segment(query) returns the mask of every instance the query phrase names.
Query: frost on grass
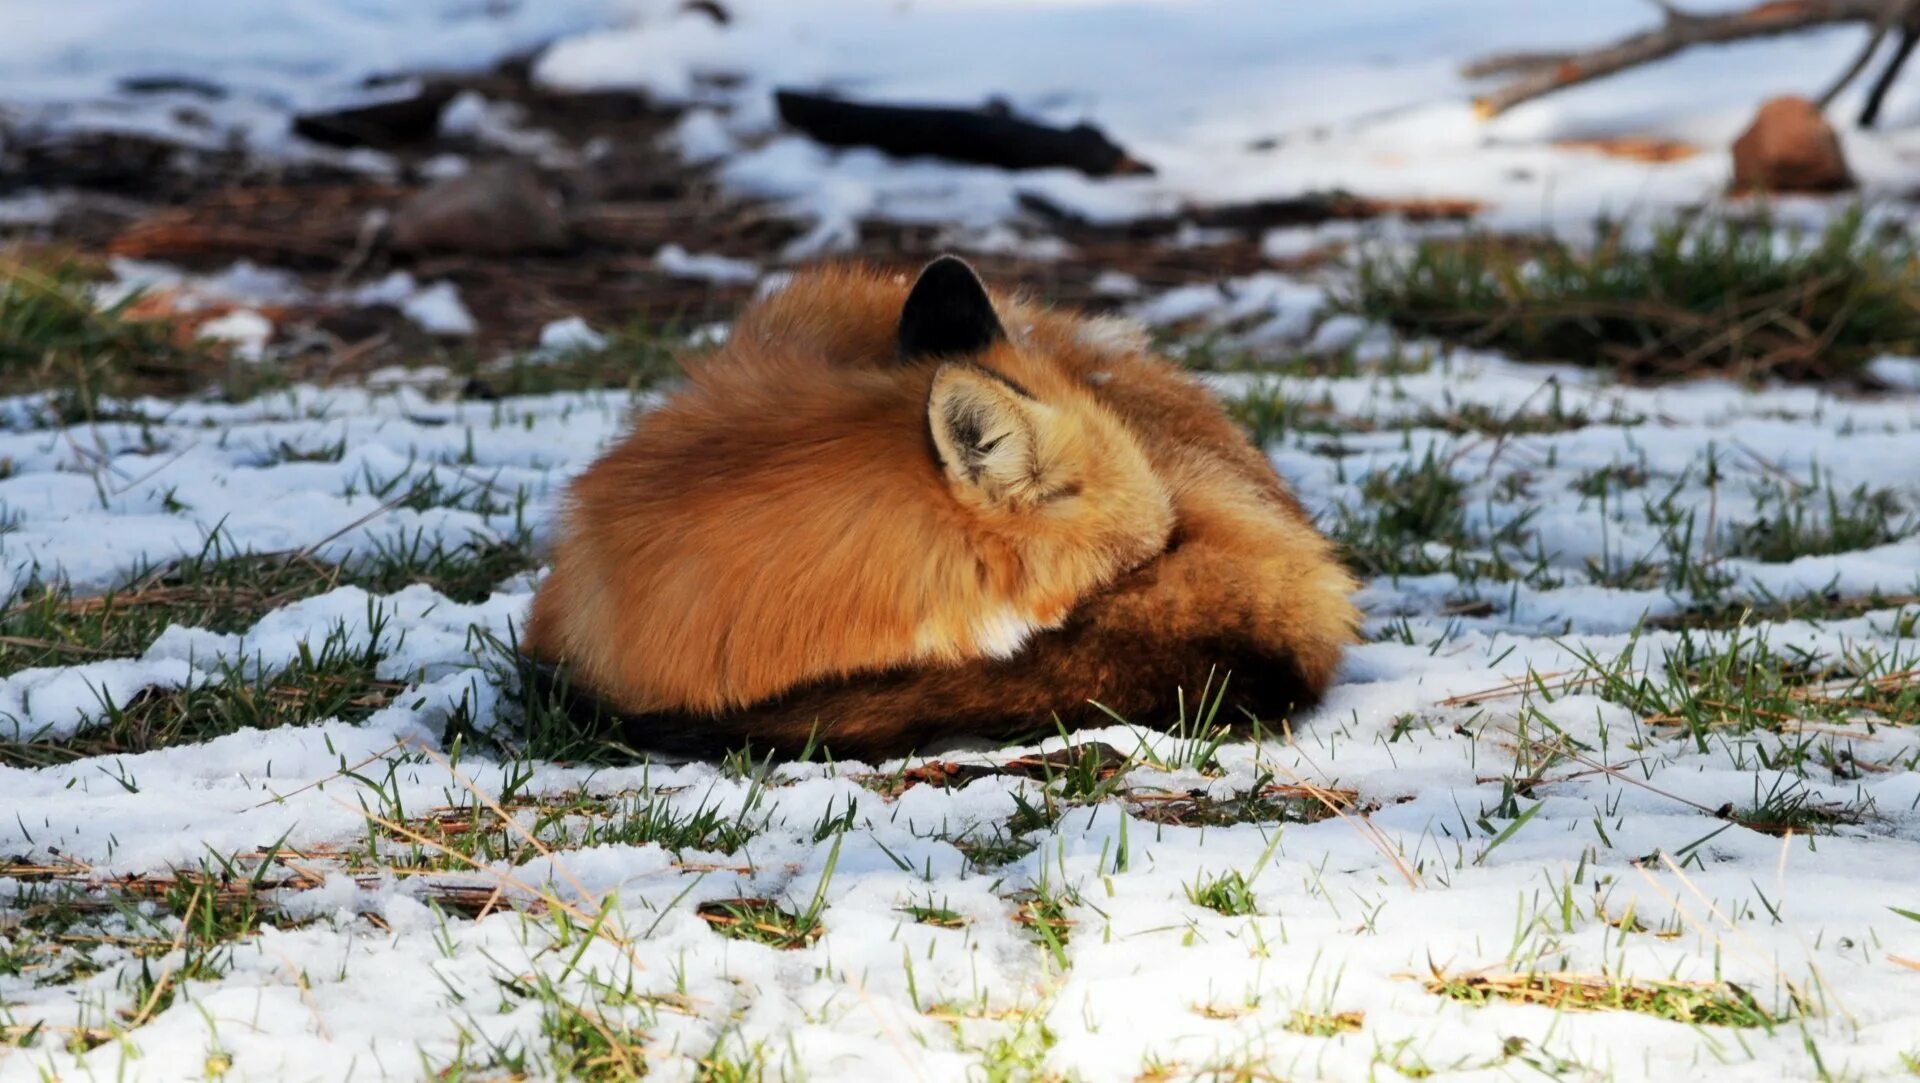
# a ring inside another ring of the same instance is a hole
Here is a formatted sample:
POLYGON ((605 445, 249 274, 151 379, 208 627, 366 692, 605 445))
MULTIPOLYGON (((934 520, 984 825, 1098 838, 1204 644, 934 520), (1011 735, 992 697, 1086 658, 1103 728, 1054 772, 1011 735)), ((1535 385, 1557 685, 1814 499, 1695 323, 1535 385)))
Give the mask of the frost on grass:
MULTIPOLYGON (((0 633, 0 1076, 565 1076, 583 1078, 1383 1078, 1480 1073, 1662 1079, 1704 1069, 1733 1078, 1898 1077, 1916 1057, 1920 834, 1920 519, 1920 399, 1708 384, 1623 389, 1595 373, 1391 342, 1366 326, 1294 361, 1204 339, 1187 353, 1302 491, 1366 582, 1367 632, 1323 710, 1228 734, 1200 688, 1180 719, 1140 719, 1028 747, 889 763, 647 763, 558 715, 509 659, 560 485, 607 442, 643 394, 553 390, 575 357, 500 373, 499 401, 450 403, 416 390, 285 390, 235 403, 97 399, 91 424, 48 412, 46 395, 7 403, 0 543, 10 594, 0 633)), ((1324 303, 1277 286, 1215 326, 1233 335, 1288 321, 1302 341, 1329 341, 1324 303)))

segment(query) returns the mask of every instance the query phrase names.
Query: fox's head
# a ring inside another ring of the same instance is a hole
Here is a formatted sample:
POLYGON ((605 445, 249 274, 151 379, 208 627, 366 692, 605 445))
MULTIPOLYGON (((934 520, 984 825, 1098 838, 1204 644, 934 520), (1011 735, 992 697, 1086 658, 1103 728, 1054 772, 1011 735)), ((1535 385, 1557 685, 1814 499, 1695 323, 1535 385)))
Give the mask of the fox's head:
POLYGON ((973 514, 989 538, 996 536, 1020 554, 1020 570, 1042 594, 1078 598, 1151 557, 1165 545, 1173 520, 1169 497, 1132 433, 1080 384, 1009 338, 981 280, 963 260, 946 255, 923 269, 902 306, 897 336, 900 364, 931 366, 925 421, 936 461, 952 499, 973 514))

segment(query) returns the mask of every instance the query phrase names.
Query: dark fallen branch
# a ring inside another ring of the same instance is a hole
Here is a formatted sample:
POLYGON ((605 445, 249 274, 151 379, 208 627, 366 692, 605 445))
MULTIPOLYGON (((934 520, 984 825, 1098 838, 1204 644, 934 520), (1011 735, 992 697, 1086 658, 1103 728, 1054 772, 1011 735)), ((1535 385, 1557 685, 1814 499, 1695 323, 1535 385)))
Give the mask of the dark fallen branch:
POLYGON ((1737 10, 1695 15, 1664 5, 1666 17, 1660 26, 1593 49, 1572 53, 1506 54, 1470 63, 1462 69, 1471 78, 1499 74, 1512 74, 1511 82, 1476 99, 1476 107, 1483 117, 1495 116, 1521 103, 1674 55, 1696 45, 1725 44, 1786 34, 1826 25, 1853 23, 1879 24, 1890 6, 1901 6, 1905 0, 1770 0, 1737 10))
POLYGON ((871 147, 897 157, 927 157, 1020 170, 1067 166, 1093 177, 1151 173, 1151 167, 1134 159, 1098 129, 1084 123, 1070 128, 1056 128, 1016 118, 1004 106, 964 109, 855 103, 828 96, 783 90, 774 95, 782 121, 823 144, 839 147, 871 147))
POLYGON ((1111 222, 1096 222, 1035 192, 1021 192, 1016 196, 1021 207, 1063 237, 1120 237, 1130 239, 1153 239, 1173 234, 1185 226, 1258 234, 1274 228, 1309 226, 1337 220, 1363 220, 1397 214, 1414 221, 1466 220, 1479 210, 1479 204, 1465 200, 1378 200, 1361 198, 1342 192, 1318 193, 1240 203, 1188 207, 1176 213, 1138 217, 1111 222))
POLYGON ((437 133, 441 113, 455 94, 451 86, 429 85, 406 97, 357 106, 296 116, 292 125, 295 133, 314 142, 340 147, 366 146, 378 149, 392 149, 426 141, 437 133))

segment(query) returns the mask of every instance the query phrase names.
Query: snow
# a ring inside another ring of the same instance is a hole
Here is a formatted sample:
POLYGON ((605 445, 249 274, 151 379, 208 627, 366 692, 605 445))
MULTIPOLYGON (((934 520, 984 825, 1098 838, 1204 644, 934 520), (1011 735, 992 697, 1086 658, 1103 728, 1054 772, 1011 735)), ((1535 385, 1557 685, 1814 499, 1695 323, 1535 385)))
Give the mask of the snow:
MULTIPOLYGON (((1433 408, 1582 409, 1590 425, 1493 441, 1429 430, 1290 434, 1269 449, 1312 509, 1332 516, 1365 473, 1439 453, 1467 486, 1472 529, 1487 537, 1524 505, 1548 569, 1520 584, 1444 575, 1368 583, 1369 642, 1353 651, 1328 704, 1295 723, 1295 740, 1229 741, 1212 776, 1181 765, 1178 739, 1123 726, 1084 736, 1168 759, 1127 775, 1133 797, 1068 808, 1025 857, 985 871, 967 863, 953 840, 990 835, 1044 784, 1005 776, 885 795, 861 780, 900 765, 781 765, 762 789, 712 763, 587 768, 447 757, 447 719, 464 710, 486 727, 506 720, 480 635, 510 638, 533 588, 520 577, 469 605, 417 585, 380 597, 350 586, 288 605, 234 635, 172 627, 141 655, 19 673, 0 683, 0 708, 19 736, 68 737, 145 688, 182 688, 240 662, 271 674, 329 636, 355 650, 380 640, 380 674, 410 688, 359 726, 333 722, 37 769, 0 768, 0 853, 88 864, 96 875, 153 874, 281 841, 317 878, 275 893, 288 918, 236 944, 223 977, 197 982, 127 1038, 76 1056, 47 1041, 0 1058, 0 1079, 87 1074, 166 1079, 197 1073, 216 1047, 247 1077, 374 1078, 487 1062, 484 1041, 546 1057, 539 1004, 516 992, 533 974, 643 1033, 651 1070, 681 1079, 714 1050, 812 1078, 967 1078, 1022 1013, 1049 1033, 1045 1069, 1085 1080, 1131 1079, 1154 1065, 1256 1065, 1277 1074, 1359 1079, 1391 1062, 1456 1074, 1529 1056, 1624 1079, 1668 1079, 1707 1058, 1726 1079, 1816 1079, 1809 1041, 1831 1071, 1895 1079, 1920 1018, 1901 959, 1920 958, 1912 869, 1920 858, 1920 735, 1895 727, 1739 736, 1696 745, 1584 691, 1450 707, 1447 699, 1622 654, 1657 678, 1681 632, 1631 633, 1644 616, 1678 611, 1686 594, 1594 585, 1584 568, 1654 550, 1660 532, 1636 497, 1600 503, 1573 488, 1589 470, 1632 463, 1683 506, 1714 504, 1722 535, 1763 513, 1758 494, 1779 474, 1842 489, 1866 482, 1920 501, 1920 398, 1712 384, 1623 389, 1583 372, 1456 350, 1422 372, 1288 380, 1281 391, 1375 425, 1433 408), (765 829, 734 851, 670 853, 653 843, 558 842, 547 856, 413 876, 346 871, 377 809, 427 810, 499 797, 510 785, 521 797, 583 792, 611 803, 765 816, 765 829), (1821 1010, 1772 1031, 1697 1028, 1640 1015, 1456 1003, 1422 987, 1434 967, 1450 974, 1536 969, 1736 983, 1773 1011, 1815 989, 1821 1010), (1369 817, 1189 828, 1152 822, 1153 794, 1235 794, 1295 778, 1355 790, 1369 817), (1823 837, 1773 838, 1702 812, 1786 785, 1864 810, 1862 823, 1823 837), (801 911, 824 891, 819 942, 790 952, 722 937, 693 911, 702 901, 760 895, 801 911), (508 904, 606 910, 602 936, 568 940, 555 919, 506 910, 476 919, 434 909, 435 894, 460 883, 502 890, 508 904), (1023 890, 1070 891, 1065 966, 1014 916, 1023 890), (1229 918, 1189 902, 1189 887, 1232 870, 1250 875, 1258 913, 1229 918), (1362 1031, 1327 1040, 1285 1030, 1293 1012, 1364 1012, 1362 1031), (1768 767, 1809 740, 1816 756, 1876 764, 1854 778, 1768 767), (1503 786, 1528 771, 1550 776, 1518 801, 1530 818, 1504 840, 1503 786), (1612 772, 1535 760, 1546 731, 1612 772), (829 878, 817 824, 855 809, 829 878), (634 1014, 603 991, 626 983, 672 1008, 634 1014), (947 907, 968 920, 958 929, 917 924, 899 907, 947 907), (1613 929, 1628 908, 1658 936, 1613 929), (1500 495, 1512 473, 1526 475, 1527 501, 1500 495)), ((499 537, 517 517, 455 498, 442 508, 381 507, 366 479, 485 486, 545 535, 562 486, 650 400, 590 393, 446 403, 401 385, 384 391, 298 389, 246 404, 141 402, 152 423, 0 432, 5 567, 100 586, 140 563, 198 549, 214 529, 236 549, 303 549, 337 560, 409 538, 499 537), (338 444, 341 461, 277 461, 271 449, 338 444)), ((1312 282, 1266 274, 1186 296, 1141 296, 1134 308, 1293 342, 1381 333, 1325 316, 1312 282)), ((1724 560, 1734 597, 1815 590, 1911 592, 1920 581, 1920 538, 1781 564, 1724 560)), ((123 961, 69 984, 0 975, 8 1025, 73 1025, 130 1002, 123 961)), ((1778 652, 1915 651, 1896 611, 1750 627, 1778 652)), ((1262 377, 1211 376, 1223 395, 1243 394, 1262 377)))
MULTIPOLYGON (((1317 190, 1346 189, 1372 197, 1479 198, 1500 225, 1583 224, 1596 213, 1683 205, 1717 197, 1730 173, 1725 148, 1764 97, 1786 93, 1817 95, 1858 49, 1864 30, 1851 28, 1693 52, 1514 109, 1491 123, 1476 118, 1461 63, 1491 53, 1597 44, 1650 26, 1659 14, 1640 0, 1545 6, 1536 0, 1375 0, 1326 6, 1230 0, 1204 4, 1085 2, 1023 5, 941 0, 902 5, 882 0, 739 0, 725 28, 699 15, 643 16, 624 26, 572 35, 545 51, 537 76, 560 88, 637 88, 660 100, 698 105, 699 138, 681 143, 692 160, 726 153, 716 122, 736 139, 760 144, 730 156, 721 175, 739 192, 782 201, 823 224, 813 244, 830 247, 861 217, 984 225, 1016 213, 1016 194, 1033 190, 1095 218, 1317 190), (1024 114, 1058 124, 1093 121, 1130 152, 1158 168, 1158 177, 1092 180, 1062 171, 1019 172, 890 159, 868 150, 830 151, 779 129, 770 96, 779 87, 826 89, 864 100, 970 106, 999 98, 1024 114), (1701 145, 1697 156, 1654 166, 1555 143, 1614 135, 1677 139, 1701 145)), ((1902 86, 1889 104, 1887 134, 1844 133, 1848 154, 1869 190, 1904 195, 1920 98, 1902 86)), ((1859 87, 1837 102, 1835 116, 1852 114, 1859 87)))
POLYGON ((669 244, 661 247, 655 254, 654 263, 661 271, 678 278, 701 280, 722 284, 743 284, 758 281, 760 268, 751 261, 711 254, 692 254, 678 244, 669 244))
POLYGON ((460 299, 457 286, 444 281, 421 286, 408 271, 394 271, 382 278, 355 288, 335 292, 330 299, 358 305, 389 305, 399 308, 404 315, 429 333, 455 337, 469 336, 477 332, 478 324, 460 299))
MULTIPOLYGON (((1912 607, 1688 633, 1641 628, 1706 600, 1679 586, 1608 586, 1638 561, 1669 562, 1675 513, 1698 528, 1678 550, 1722 580, 1725 599, 1920 594, 1920 536, 1778 563, 1728 555, 1730 542, 1792 490, 1888 489, 1903 509, 1920 508, 1920 383, 1913 358, 1875 360, 1880 396, 1802 387, 1617 387, 1594 373, 1412 342, 1328 307, 1328 281, 1275 271, 1164 290, 1109 270, 1094 285, 1156 330, 1280 353, 1351 351, 1360 376, 1207 376, 1220 394, 1278 393, 1338 423, 1283 435, 1266 450, 1323 522, 1360 511, 1362 478, 1436 458, 1464 485, 1469 541, 1449 570, 1364 584, 1368 626, 1327 703, 1280 738, 1230 740, 1203 773, 1168 734, 1120 725, 1084 734, 1145 759, 1105 801, 1067 804, 1026 855, 983 869, 961 850, 1045 799, 1045 782, 1004 776, 898 790, 900 764, 780 764, 757 780, 720 764, 503 762, 450 739, 450 721, 513 725, 490 640, 512 640, 538 578, 518 574, 469 604, 416 584, 383 596, 349 585, 279 607, 238 632, 172 626, 139 652, 0 676, 0 740, 62 742, 145 692, 199 687, 233 668, 273 675, 325 641, 379 654, 377 674, 406 688, 374 715, 35 768, 0 767, 0 859, 84 866, 89 877, 157 876, 277 845, 297 863, 268 870, 281 920, 264 923, 143 1020, 138 977, 181 965, 180 951, 96 950, 97 973, 19 969, 8 954, 47 884, 0 877, 0 1079, 358 1079, 555 1074, 541 986, 643 1044, 650 1076, 687 1080, 730 1060, 785 1078, 1401 1078, 1909 1078, 1919 1032, 1920 732, 1863 722, 1686 738, 1582 687, 1520 695, 1496 690, 1611 658, 1659 681, 1681 645, 1761 636, 1783 657, 1873 655, 1916 666, 1912 607), (1753 1031, 1433 995, 1428 976, 1531 970, 1733 982, 1791 1022, 1753 1031), (611 809, 468 868, 416 871, 376 821, 502 801, 533 831, 527 801, 568 795, 611 809), (1227 798, 1297 780, 1352 790, 1365 811, 1306 823, 1162 824, 1153 811, 1181 793, 1227 798), (695 911, 703 901, 755 896, 803 911, 819 895, 824 936, 792 952, 723 937, 695 911), (766 821, 739 847, 682 852, 585 833, 660 809, 766 821), (1784 787, 1861 813, 1829 835, 1772 837, 1715 814, 1784 787), (1587 424, 1497 438, 1396 422, 1469 410, 1544 412, 1553 403, 1587 424), (1228 917, 1191 902, 1190 888, 1232 870, 1250 878, 1257 913, 1228 917), (1063 895, 1073 934, 1056 952, 1016 917, 1030 891, 1063 895), (1287 1029, 1295 1013, 1364 1012, 1360 1031, 1326 1039, 1287 1029), (478 919, 440 904, 455 887, 499 892, 502 905, 478 919), (1587 484, 1609 468, 1647 476, 1600 499, 1587 484), (80 1052, 60 1028, 105 1026, 121 1033, 80 1052), (912 905, 954 910, 959 928, 915 923, 912 905), (1539 557, 1538 570, 1507 580, 1474 569, 1539 557), (1364 363, 1425 357, 1425 368, 1369 371, 1364 363)), ((1650 211, 1714 198, 1726 180, 1724 146, 1762 96, 1819 90, 1861 42, 1857 28, 1696 53, 1478 122, 1458 62, 1487 52, 1593 43, 1650 23, 1643 0, 1364 0, 1340 5, 1146 0, 728 0, 729 26, 665 0, 0 1, 0 103, 29 126, 138 132, 295 158, 322 153, 287 134, 292 113, 396 91, 367 79, 484 66, 541 47, 537 76, 554 87, 632 87, 688 109, 664 143, 736 193, 783 203, 810 226, 782 255, 801 258, 850 243, 870 216, 937 225, 956 247, 1047 261, 1072 251, 1009 224, 1028 190, 1096 219, 1339 187, 1372 197, 1478 198, 1494 227, 1583 225, 1597 209, 1650 211), (825 88, 872 100, 978 104, 992 95, 1050 122, 1094 121, 1159 174, 1115 180, 965 167, 817 147, 776 127, 773 87, 825 88), (1699 156, 1652 166, 1555 144, 1614 133, 1694 140, 1699 156), (134 94, 124 79, 185 76, 207 86, 134 94)), ((346 562, 413 545, 549 535, 564 487, 652 398, 576 392, 467 403, 429 395, 446 370, 390 369, 357 388, 295 387, 248 402, 131 401, 130 420, 47 428, 44 395, 0 401, 0 586, 64 579, 84 594, 209 545, 346 562), (454 494, 425 507, 376 495, 415 489, 454 494)), ((119 260, 103 297, 163 290, 250 356, 264 343, 271 308, 315 299, 290 273, 243 264, 212 275, 119 260)), ((434 334, 471 336, 475 321, 453 285, 396 273, 323 299, 395 306, 434 334)), ((1884 133, 1843 137, 1871 196, 1905 192, 1920 97, 1901 86, 1884 133)), ((545 158, 556 148, 503 104, 469 93, 444 115, 447 133, 545 158)), ((788 272, 668 244, 655 257, 667 274, 778 290, 788 272)), ((1261 250, 1279 264, 1363 238, 1361 226, 1273 230, 1261 250)), ((0 220, 31 225, 63 212, 65 196, 27 194, 0 202, 0 220)), ((605 341, 573 316, 540 329, 544 355, 605 341)), ((1389 245, 1438 228, 1386 221, 1363 235, 1389 245)), ((1777 212, 1814 222, 1832 205, 1785 201, 1777 212)), ((954 756, 1002 763, 1020 749, 954 756)))
POLYGON ((539 348, 543 351, 554 353, 583 349, 590 350, 602 348, 608 343, 606 337, 589 326, 583 318, 574 316, 551 322, 542 327, 538 339, 539 348))
POLYGON ((145 0, 78 0, 57 4, 7 0, 0 9, 8 33, 0 36, 0 99, 27 122, 58 128, 96 128, 149 133, 195 145, 218 145, 229 131, 266 153, 313 153, 291 137, 287 123, 291 113, 368 99, 365 80, 421 71, 476 70, 565 36, 613 24, 653 5, 637 0, 541 0, 537 3, 474 4, 463 0, 288 0, 262 6, 249 0, 196 0, 192 3, 156 5, 145 0), (159 76, 185 88, 154 93, 129 92, 125 83, 159 76), (184 107, 205 118, 212 130, 180 115, 184 107))
POLYGON ((400 303, 401 312, 431 334, 457 337, 473 335, 478 329, 477 322, 461 302, 457 288, 452 282, 439 282, 415 292, 400 303))
POLYGON ((274 331, 274 323, 256 310, 239 309, 200 325, 198 332, 201 337, 230 344, 236 356, 244 360, 255 362, 261 360, 274 331))

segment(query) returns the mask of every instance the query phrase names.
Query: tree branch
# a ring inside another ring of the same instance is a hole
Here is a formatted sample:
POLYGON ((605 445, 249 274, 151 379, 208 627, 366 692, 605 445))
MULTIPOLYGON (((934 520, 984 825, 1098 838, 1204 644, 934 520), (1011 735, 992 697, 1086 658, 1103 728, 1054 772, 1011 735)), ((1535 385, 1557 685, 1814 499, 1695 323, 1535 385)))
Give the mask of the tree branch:
POLYGON ((1910 57, 1920 36, 1920 29, 1909 23, 1903 27, 1901 36, 1894 52, 1869 92, 1857 121, 1859 128, 1870 128, 1874 126, 1887 93, 1910 57))
MULTIPOLYGON (((1906 0, 1770 0, 1736 11, 1692 15, 1661 3, 1665 18, 1660 26, 1588 51, 1569 54, 1540 54, 1538 64, 1520 66, 1513 81, 1476 99, 1476 109, 1482 117, 1493 117, 1519 104, 1574 86, 1665 58, 1697 45, 1723 44, 1790 33, 1819 26, 1846 23, 1879 23, 1890 8, 1903 8, 1906 0)), ((1523 58, 1510 55, 1467 65, 1464 72, 1487 74, 1489 61, 1493 71, 1516 70, 1515 62, 1523 58)))
MULTIPOLYGON (((1864 71, 1891 29, 1897 24, 1910 24, 1916 5, 1916 0, 1901 0, 1887 4, 1866 43, 1848 68, 1816 101, 1818 108, 1823 111, 1864 71)), ((1897 71, 1897 66, 1890 70, 1897 71)))

